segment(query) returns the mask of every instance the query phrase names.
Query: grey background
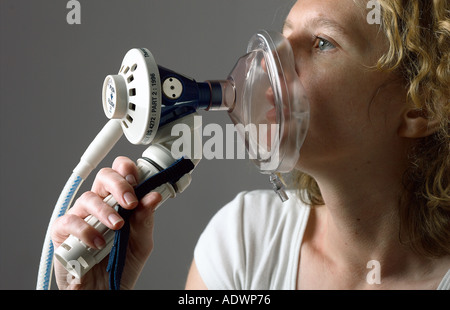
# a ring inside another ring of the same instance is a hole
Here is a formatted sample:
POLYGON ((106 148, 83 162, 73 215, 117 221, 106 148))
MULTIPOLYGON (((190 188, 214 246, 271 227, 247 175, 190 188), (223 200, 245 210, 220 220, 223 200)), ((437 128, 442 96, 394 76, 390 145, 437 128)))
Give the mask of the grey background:
MULTIPOLYGON (((0 188, 1 228, 0 241, 0 289, 34 289, 44 236, 54 205, 63 186, 88 144, 107 121, 101 106, 101 88, 105 75, 117 73, 125 52, 134 47, 147 47, 154 55, 158 63, 200 81, 226 78, 238 58, 244 54, 248 40, 259 29, 279 30, 293 0, 166 0, 162 1, 124 0, 81 0, 81 25, 69 25, 66 21, 67 1, 57 0, 26 1, 22 0, 0 0, 0 7, 0 188)), ((137 285, 137 289, 183 289, 197 239, 213 214, 240 191, 261 188, 270 188, 267 177, 259 174, 248 160, 203 160, 194 172, 192 185, 181 196, 167 202, 157 211, 155 229, 155 248, 137 285)), ((138 159, 146 147, 132 145, 123 137, 100 166, 110 166, 116 156, 123 155, 138 159)), ((227 115, 216 112, 203 112, 203 122, 228 123, 227 115)), ((82 186, 79 193, 90 189, 96 170, 82 186)))

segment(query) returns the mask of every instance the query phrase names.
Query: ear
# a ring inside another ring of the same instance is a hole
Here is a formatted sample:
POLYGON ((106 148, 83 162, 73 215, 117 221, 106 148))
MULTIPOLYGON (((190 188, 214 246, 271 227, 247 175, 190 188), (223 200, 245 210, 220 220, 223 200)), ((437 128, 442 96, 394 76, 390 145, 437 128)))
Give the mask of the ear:
POLYGON ((428 136, 436 132, 439 126, 439 121, 430 119, 427 117, 427 113, 425 111, 418 109, 409 109, 403 114, 401 126, 399 128, 398 132, 399 136, 407 138, 420 138, 428 136))

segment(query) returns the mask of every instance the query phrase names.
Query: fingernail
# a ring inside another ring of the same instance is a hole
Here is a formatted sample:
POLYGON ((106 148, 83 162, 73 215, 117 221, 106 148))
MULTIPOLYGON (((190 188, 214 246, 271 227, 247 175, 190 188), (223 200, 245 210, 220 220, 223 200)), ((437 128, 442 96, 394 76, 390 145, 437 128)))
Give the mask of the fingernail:
POLYGON ((135 186, 137 185, 137 182, 134 176, 130 174, 131 175, 127 175, 125 178, 128 182, 130 185, 135 186))
POLYGON ((129 192, 128 192, 124 194, 124 199, 126 202, 128 206, 130 206, 137 202, 136 196, 129 192))
POLYGON ((105 247, 105 243, 103 239, 98 237, 94 239, 94 243, 97 249, 101 250, 102 249, 105 247))
POLYGON ((111 224, 115 226, 118 223, 122 221, 123 221, 123 219, 117 215, 115 214, 111 214, 108 216, 108 220, 109 220, 111 224))

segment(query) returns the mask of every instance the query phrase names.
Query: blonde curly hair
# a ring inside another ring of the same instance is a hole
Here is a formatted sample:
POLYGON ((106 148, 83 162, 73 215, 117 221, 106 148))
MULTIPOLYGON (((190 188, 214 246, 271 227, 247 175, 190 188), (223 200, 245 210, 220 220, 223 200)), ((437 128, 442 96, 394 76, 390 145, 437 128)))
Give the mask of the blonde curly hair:
MULTIPOLYGON (((404 175, 403 181, 405 189, 399 209, 400 221, 400 240, 422 255, 430 257, 440 257, 450 254, 450 137, 449 133, 450 113, 450 7, 450 2, 446 0, 377 0, 381 8, 381 29, 385 34, 390 48, 377 62, 375 69, 397 72, 403 77, 407 87, 406 103, 438 125, 438 129, 430 136, 420 139, 409 152, 410 165, 404 175)), ((297 170, 292 175, 295 188, 299 189, 299 196, 302 201, 311 205, 324 205, 318 185, 312 177, 297 170)))

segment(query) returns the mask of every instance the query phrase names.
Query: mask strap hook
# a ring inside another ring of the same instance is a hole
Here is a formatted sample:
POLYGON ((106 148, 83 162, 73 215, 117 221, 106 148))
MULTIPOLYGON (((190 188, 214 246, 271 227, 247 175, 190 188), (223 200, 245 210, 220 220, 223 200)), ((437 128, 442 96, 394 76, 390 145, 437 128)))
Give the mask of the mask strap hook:
POLYGON ((287 201, 289 198, 284 189, 285 189, 285 185, 284 184, 276 174, 272 173, 270 176, 270 181, 272 185, 273 189, 277 194, 281 200, 283 202, 287 201))

